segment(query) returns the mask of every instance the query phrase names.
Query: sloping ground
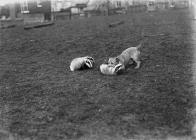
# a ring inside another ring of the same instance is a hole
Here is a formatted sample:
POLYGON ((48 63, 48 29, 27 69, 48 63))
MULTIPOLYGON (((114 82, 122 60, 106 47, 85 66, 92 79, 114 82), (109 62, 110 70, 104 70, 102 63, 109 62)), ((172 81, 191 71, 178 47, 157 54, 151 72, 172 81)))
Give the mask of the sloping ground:
POLYGON ((192 73, 193 49, 190 42, 191 28, 189 21, 188 11, 184 10, 168 11, 157 13, 142 13, 105 17, 92 17, 88 19, 65 21, 58 21, 54 26, 29 30, 25 30, 21 27, 1 30, 0 65, 0 101, 1 105, 0 122, 2 128, 16 134, 26 137, 34 138, 35 140, 54 139, 123 139, 136 137, 134 139, 157 138, 163 139, 169 136, 190 136, 193 123, 191 112, 195 100, 193 86, 191 82, 192 73), (141 40, 145 40, 141 55, 142 65, 138 71, 131 68, 125 73, 119 76, 102 76, 98 70, 99 65, 109 56, 115 56, 127 47, 137 45, 141 40), (70 72, 69 67, 70 62, 74 57, 89 55, 94 57, 96 61, 96 67, 92 70, 70 72), (109 28, 108 24, 120 20, 126 21, 125 23, 114 28, 109 28), (141 35, 142 31, 146 35, 158 35, 144 38, 141 35))

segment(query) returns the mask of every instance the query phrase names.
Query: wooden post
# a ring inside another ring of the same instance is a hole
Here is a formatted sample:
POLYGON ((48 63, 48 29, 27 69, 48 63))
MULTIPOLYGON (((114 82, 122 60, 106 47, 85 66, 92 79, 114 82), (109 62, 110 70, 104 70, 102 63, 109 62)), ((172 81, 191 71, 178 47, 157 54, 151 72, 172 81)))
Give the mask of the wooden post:
POLYGON ((72 18, 72 12, 70 7, 69 9, 69 20, 73 19, 72 18))
POLYGON ((15 3, 10 3, 9 6, 9 12, 11 20, 15 20, 16 16, 15 3))
POLYGON ((106 6, 107 8, 107 14, 109 17, 110 11, 110 0, 107 0, 106 6))
POLYGON ((1 12, 2 7, 0 5, 0 16, 1 14, 2 10, 1 12))

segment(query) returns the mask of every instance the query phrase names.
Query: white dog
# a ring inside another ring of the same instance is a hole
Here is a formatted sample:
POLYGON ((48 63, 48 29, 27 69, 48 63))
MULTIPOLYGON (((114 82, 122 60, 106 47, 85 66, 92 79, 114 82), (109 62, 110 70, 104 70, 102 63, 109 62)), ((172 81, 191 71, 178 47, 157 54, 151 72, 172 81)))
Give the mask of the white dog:
POLYGON ((82 57, 76 58, 71 61, 70 68, 71 71, 80 70, 93 68, 95 62, 93 58, 89 56, 84 56, 86 57, 82 57))
POLYGON ((134 47, 130 47, 125 50, 119 55, 117 57, 113 57, 109 58, 108 63, 108 64, 117 65, 119 63, 123 65, 125 66, 123 67, 127 67, 128 65, 134 63, 132 62, 136 62, 137 65, 136 65, 135 69, 138 69, 140 67, 141 61, 139 59, 140 53, 139 48, 141 48, 142 44, 141 42, 138 46, 134 47))
POLYGON ((120 64, 115 65, 105 64, 101 64, 100 66, 100 70, 102 74, 107 75, 116 75, 120 74, 125 70, 124 65, 123 65, 119 63, 120 64))

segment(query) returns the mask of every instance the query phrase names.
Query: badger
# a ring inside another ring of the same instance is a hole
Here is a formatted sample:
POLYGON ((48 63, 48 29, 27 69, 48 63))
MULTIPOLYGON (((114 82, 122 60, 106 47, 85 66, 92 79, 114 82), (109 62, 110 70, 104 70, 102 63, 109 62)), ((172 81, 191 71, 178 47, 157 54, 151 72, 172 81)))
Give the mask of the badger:
POLYGON ((95 62, 93 58, 89 56, 83 56, 85 57, 81 57, 75 58, 71 61, 70 68, 71 71, 80 70, 89 69, 93 68, 95 62))
POLYGON ((125 69, 124 65, 123 65, 119 63, 120 64, 115 65, 105 64, 101 64, 100 67, 100 72, 105 75, 115 75, 122 74, 123 73, 125 69))

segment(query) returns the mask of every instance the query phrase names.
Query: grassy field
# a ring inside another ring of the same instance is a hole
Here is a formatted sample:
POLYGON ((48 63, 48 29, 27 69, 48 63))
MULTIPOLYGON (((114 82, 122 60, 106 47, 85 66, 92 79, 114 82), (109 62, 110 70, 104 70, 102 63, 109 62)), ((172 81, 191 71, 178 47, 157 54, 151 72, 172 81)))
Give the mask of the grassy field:
POLYGON ((193 84, 191 82, 192 77, 193 47, 190 42, 191 30, 189 12, 186 10, 178 10, 174 11, 165 11, 154 13, 139 13, 123 15, 116 15, 107 17, 93 17, 86 19, 78 19, 57 21, 54 26, 40 28, 29 30, 25 30, 21 27, 0 30, 1 35, 0 56, 0 124, 3 129, 15 134, 25 137, 33 138, 36 140, 45 140, 49 139, 54 140, 70 139, 105 140, 114 139, 122 140, 134 138, 137 139, 163 139, 169 136, 178 137, 190 136, 193 125, 193 117, 191 113, 195 101, 193 84), (128 47, 137 45, 144 39, 144 44, 141 50, 141 56, 142 64, 140 69, 136 70, 131 67, 123 74, 118 76, 107 76, 101 75, 98 69, 105 59, 111 56, 115 56, 128 47), (91 70, 72 72, 69 69, 70 62, 73 58, 87 55, 94 56, 96 63, 95 68, 91 70), (124 24, 113 28, 108 27, 109 23, 120 20, 126 21, 124 24), (142 32, 146 35, 157 35, 143 38, 141 34, 142 32))

